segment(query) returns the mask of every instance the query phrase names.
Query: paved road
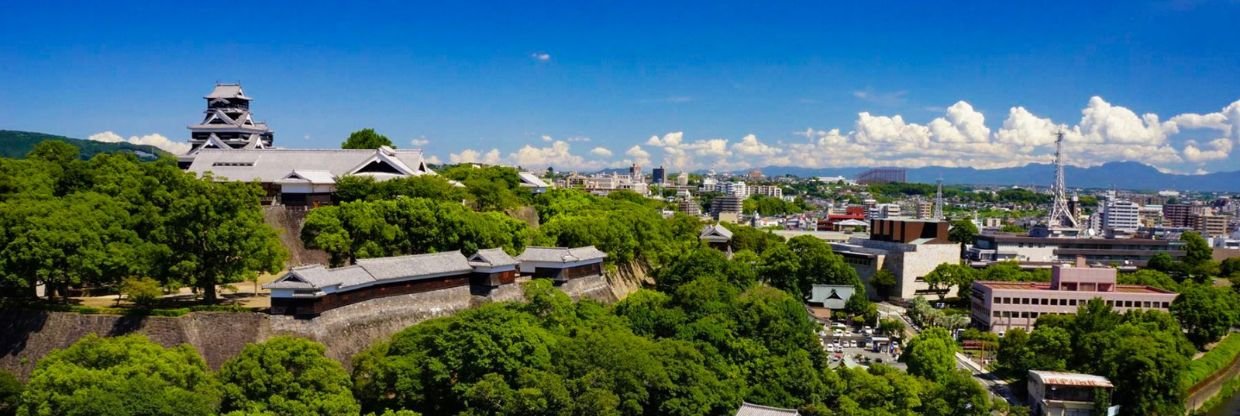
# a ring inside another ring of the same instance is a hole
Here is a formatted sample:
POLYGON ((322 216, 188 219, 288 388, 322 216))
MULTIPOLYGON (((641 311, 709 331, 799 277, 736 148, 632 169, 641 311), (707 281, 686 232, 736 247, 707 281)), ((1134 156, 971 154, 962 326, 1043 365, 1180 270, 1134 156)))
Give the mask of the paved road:
MULTIPOLYGON (((1005 381, 999 378, 961 353, 956 353, 957 367, 970 372, 976 380, 988 389, 992 395, 1003 398, 1010 404, 1017 405, 1023 405, 1024 403, 1019 394, 1014 394, 1005 381)), ((917 335, 918 331, 907 317, 905 308, 886 303, 878 303, 879 310, 888 314, 898 316, 905 324, 906 339, 910 339, 917 335)))

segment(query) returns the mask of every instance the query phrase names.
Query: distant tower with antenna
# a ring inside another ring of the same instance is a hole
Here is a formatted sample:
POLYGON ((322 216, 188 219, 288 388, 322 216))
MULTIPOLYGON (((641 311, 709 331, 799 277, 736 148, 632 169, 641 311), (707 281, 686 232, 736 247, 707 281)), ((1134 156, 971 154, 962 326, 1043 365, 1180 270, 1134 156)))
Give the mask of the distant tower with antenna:
POLYGON ((1055 162, 1056 173, 1055 178, 1052 188, 1053 202, 1047 218, 1047 227, 1052 229, 1057 228, 1064 228, 1077 229, 1079 226, 1077 219, 1070 208, 1068 199, 1066 195, 1066 191, 1062 145, 1064 134, 1062 130, 1057 133, 1056 145, 1055 162))
POLYGON ((933 216, 934 219, 938 219, 940 220, 944 218, 943 209, 944 204, 943 197, 942 189, 943 181, 941 177, 937 181, 937 188, 933 216))

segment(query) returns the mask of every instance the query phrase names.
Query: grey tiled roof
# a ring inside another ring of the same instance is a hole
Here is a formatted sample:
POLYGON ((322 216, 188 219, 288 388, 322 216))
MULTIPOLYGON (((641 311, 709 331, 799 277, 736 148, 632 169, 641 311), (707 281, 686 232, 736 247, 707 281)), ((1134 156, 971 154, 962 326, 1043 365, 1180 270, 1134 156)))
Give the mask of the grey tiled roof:
POLYGON ((239 98, 248 99, 250 98, 245 96, 239 84, 217 84, 214 88, 205 98, 211 99, 216 98, 239 98))
POLYGON ((335 184, 335 179, 331 172, 316 170, 295 170, 276 182, 283 183, 300 183, 323 184, 335 184))
POLYGON ((377 280, 399 279, 430 275, 470 272, 472 268, 463 254, 458 251, 379 258, 358 259, 356 264, 371 274, 377 280))
POLYGON ((721 225, 708 225, 704 227, 701 233, 700 237, 705 237, 714 234, 730 239, 733 237, 733 233, 728 229, 721 225))
POLYGON ((423 166, 423 156, 421 151, 411 150, 341 149, 203 149, 198 152, 187 170, 196 174, 211 172, 218 178, 242 181, 256 180, 267 183, 275 183, 295 170, 300 172, 315 171, 326 172, 335 177, 341 177, 349 174, 382 152, 400 167, 419 174, 435 174, 428 169, 418 172, 419 166, 423 166))
POLYGON ((507 254, 503 249, 497 248, 489 249, 480 250, 468 259, 470 264, 488 267, 493 267, 515 265, 519 263, 516 259, 507 254))
POLYGON ((743 402, 742 406, 737 411, 736 416, 795 416, 800 414, 796 409, 786 409, 752 404, 743 402))
POLYGON ((305 266, 293 268, 289 273, 264 287, 271 289, 319 289, 336 286, 341 290, 392 280, 416 279, 444 275, 467 273, 473 270, 465 256, 458 251, 381 258, 359 259, 356 265, 330 269, 320 265, 305 266))
POLYGON ((575 248, 553 247, 529 247, 516 258, 520 261, 557 262, 569 262, 600 259, 604 259, 607 255, 593 246, 586 246, 575 248))

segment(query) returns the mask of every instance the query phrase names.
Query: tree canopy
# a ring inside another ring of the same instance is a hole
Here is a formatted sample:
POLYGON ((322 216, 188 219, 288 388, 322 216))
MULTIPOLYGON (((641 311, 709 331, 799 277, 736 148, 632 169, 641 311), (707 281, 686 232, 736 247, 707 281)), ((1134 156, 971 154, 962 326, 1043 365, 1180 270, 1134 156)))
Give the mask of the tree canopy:
POLYGON ((1100 299, 1096 298, 1079 307, 1076 315, 1053 315, 1039 319, 1035 330, 1027 335, 1023 330, 1010 330, 1000 342, 999 359, 1001 372, 1023 380, 1029 369, 1056 369, 1106 376, 1116 385, 1111 400, 1133 414, 1183 414, 1184 387, 1179 380, 1195 350, 1184 336, 1180 326, 1170 314, 1158 311, 1130 311, 1122 315, 1117 313, 1100 299))
POLYGON ((200 288, 210 302, 214 300, 215 285, 240 281, 261 272, 278 270, 287 256, 274 230, 263 222, 259 199, 263 192, 254 183, 218 182, 209 177, 200 178, 179 169, 171 158, 143 163, 130 154, 98 154, 88 161, 78 160, 74 149, 61 141, 38 145, 27 160, 0 159, 0 246, 0 288, 32 298, 37 284, 46 284, 49 296, 62 296, 69 286, 114 287, 128 277, 151 277, 166 287, 194 286, 200 288))
POLYGON ((67 348, 54 351, 39 361, 27 384, 18 413, 24 415, 215 415, 220 401, 220 386, 196 352, 188 344, 166 349, 138 334, 105 338, 90 334, 67 348))
POLYGON ((1240 326, 1240 297, 1227 288, 1198 284, 1186 284, 1171 305, 1170 310, 1186 332, 1187 338, 1199 348, 1218 340, 1229 332, 1233 327, 1240 326))
POLYGON ((352 395, 349 375, 340 363, 326 357, 324 345, 306 339, 284 336, 278 336, 260 343, 247 345, 239 355, 224 363, 219 372, 219 379, 223 385, 223 398, 221 411, 251 414, 267 412, 283 415, 315 414, 320 415, 357 415, 361 409, 352 395))
POLYGON ((383 146, 395 148, 391 140, 387 137, 378 133, 373 128, 366 128, 353 132, 341 145, 341 149, 376 149, 383 146))

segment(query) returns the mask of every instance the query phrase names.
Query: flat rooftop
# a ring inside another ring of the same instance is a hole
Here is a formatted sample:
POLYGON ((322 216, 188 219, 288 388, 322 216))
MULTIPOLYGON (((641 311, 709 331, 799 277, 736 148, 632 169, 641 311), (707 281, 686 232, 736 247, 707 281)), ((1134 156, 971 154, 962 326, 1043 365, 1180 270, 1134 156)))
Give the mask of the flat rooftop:
POLYGON ((1096 375, 1062 372, 1034 370, 1030 370, 1030 374, 1042 380, 1043 384, 1051 385, 1111 388, 1115 386, 1105 377, 1096 375))
MULTIPOLYGON (((975 283, 994 289, 1009 290, 1044 290, 1050 292, 1083 293, 1079 292, 1052 290, 1050 282, 1020 282, 998 281, 979 281, 975 283)), ((1138 293, 1161 294, 1172 294, 1172 292, 1148 286, 1140 285, 1126 285, 1120 284, 1115 286, 1114 292, 1083 292, 1086 293, 1138 293)))

